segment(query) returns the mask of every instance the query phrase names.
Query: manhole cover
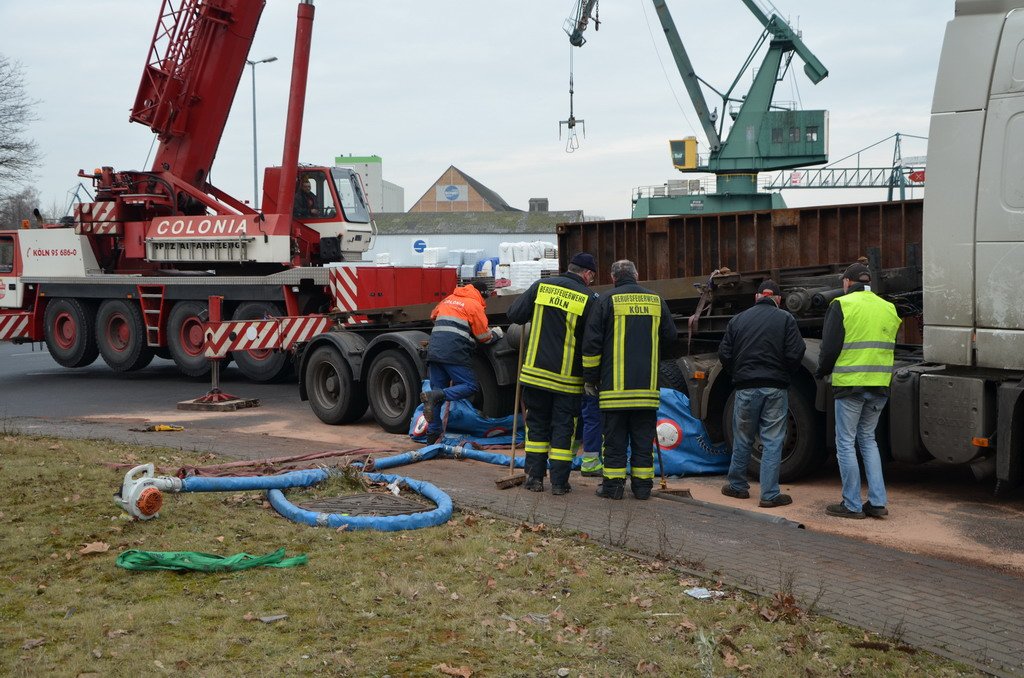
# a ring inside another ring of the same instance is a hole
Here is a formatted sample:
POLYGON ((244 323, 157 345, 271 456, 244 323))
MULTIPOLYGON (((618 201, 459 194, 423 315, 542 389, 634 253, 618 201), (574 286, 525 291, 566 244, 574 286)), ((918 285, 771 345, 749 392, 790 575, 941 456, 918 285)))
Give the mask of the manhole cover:
POLYGON ((388 516, 424 512, 433 510, 434 506, 429 506, 415 500, 387 493, 367 493, 361 494, 322 498, 299 504, 300 508, 325 513, 346 514, 352 516, 388 516))

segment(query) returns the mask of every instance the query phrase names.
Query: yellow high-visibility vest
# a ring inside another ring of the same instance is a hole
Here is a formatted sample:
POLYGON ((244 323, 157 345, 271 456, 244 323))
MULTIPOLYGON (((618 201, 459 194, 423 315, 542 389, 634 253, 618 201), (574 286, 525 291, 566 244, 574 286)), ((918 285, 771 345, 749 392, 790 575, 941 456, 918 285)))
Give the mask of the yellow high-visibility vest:
POLYGON ((893 369, 895 341, 901 321, 893 304, 879 297, 872 292, 865 290, 842 295, 833 301, 839 303, 842 309, 845 335, 842 349, 833 368, 832 385, 840 387, 863 386, 890 386, 893 369))

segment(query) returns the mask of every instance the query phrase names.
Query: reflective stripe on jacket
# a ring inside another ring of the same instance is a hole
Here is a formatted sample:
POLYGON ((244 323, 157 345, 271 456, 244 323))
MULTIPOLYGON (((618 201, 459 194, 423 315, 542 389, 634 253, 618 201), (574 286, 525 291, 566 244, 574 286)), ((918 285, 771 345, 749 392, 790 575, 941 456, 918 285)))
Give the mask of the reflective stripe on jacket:
POLYGON ((507 314, 510 320, 520 324, 531 323, 520 379, 523 384, 559 393, 578 394, 583 392, 582 364, 580 347, 587 318, 596 296, 589 290, 581 277, 572 272, 536 281, 510 308, 507 314))
POLYGON ((832 370, 832 386, 837 387, 862 386, 889 386, 892 378, 896 334, 901 323, 893 304, 868 291, 856 291, 839 297, 832 302, 840 304, 843 315, 844 338, 842 348, 832 370))
POLYGON ((431 315, 434 322, 427 353, 427 361, 470 366, 476 343, 488 343, 492 337, 485 311, 484 301, 479 291, 470 284, 458 288, 436 306, 431 315))
POLYGON ((629 278, 618 280, 615 290, 599 299, 588 323, 583 346, 584 374, 587 382, 600 384, 599 402, 601 409, 655 409, 659 406, 658 367, 661 341, 673 341, 677 335, 677 330, 667 306, 661 298, 629 278))

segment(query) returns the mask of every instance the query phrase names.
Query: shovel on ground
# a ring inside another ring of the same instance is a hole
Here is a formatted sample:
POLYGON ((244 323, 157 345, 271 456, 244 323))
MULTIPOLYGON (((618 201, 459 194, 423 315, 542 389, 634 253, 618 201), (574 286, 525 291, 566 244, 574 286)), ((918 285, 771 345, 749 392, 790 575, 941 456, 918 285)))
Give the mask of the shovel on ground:
POLYGON ((512 438, 510 448, 510 458, 509 473, 507 477, 495 479, 497 489, 508 489, 523 484, 526 479, 525 473, 516 473, 515 469, 517 424, 521 402, 521 383, 518 378, 522 368, 524 348, 527 339, 525 332, 521 332, 519 342, 517 365, 517 377, 515 389, 514 406, 512 428, 512 438))
POLYGON ((652 494, 658 495, 660 494, 672 497, 677 497, 692 498, 692 494, 690 490, 686 488, 669 488, 667 484, 663 460, 660 446, 656 442, 654 446, 657 454, 660 472, 660 486, 658 490, 652 494))

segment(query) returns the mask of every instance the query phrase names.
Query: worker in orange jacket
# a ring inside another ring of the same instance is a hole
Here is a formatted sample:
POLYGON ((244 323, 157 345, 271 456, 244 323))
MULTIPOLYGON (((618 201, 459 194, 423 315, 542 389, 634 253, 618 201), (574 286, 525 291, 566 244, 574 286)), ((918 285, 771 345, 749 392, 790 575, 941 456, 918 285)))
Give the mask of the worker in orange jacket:
POLYGON ((500 328, 489 328, 483 295, 488 290, 483 282, 475 282, 458 288, 450 295, 440 302, 431 315, 434 325, 427 352, 428 374, 431 387, 431 392, 420 394, 424 407, 424 415, 428 423, 427 444, 435 444, 441 435, 441 410, 445 402, 471 398, 478 389, 478 383, 472 368, 472 358, 475 352, 477 343, 491 343, 503 336, 500 328))

